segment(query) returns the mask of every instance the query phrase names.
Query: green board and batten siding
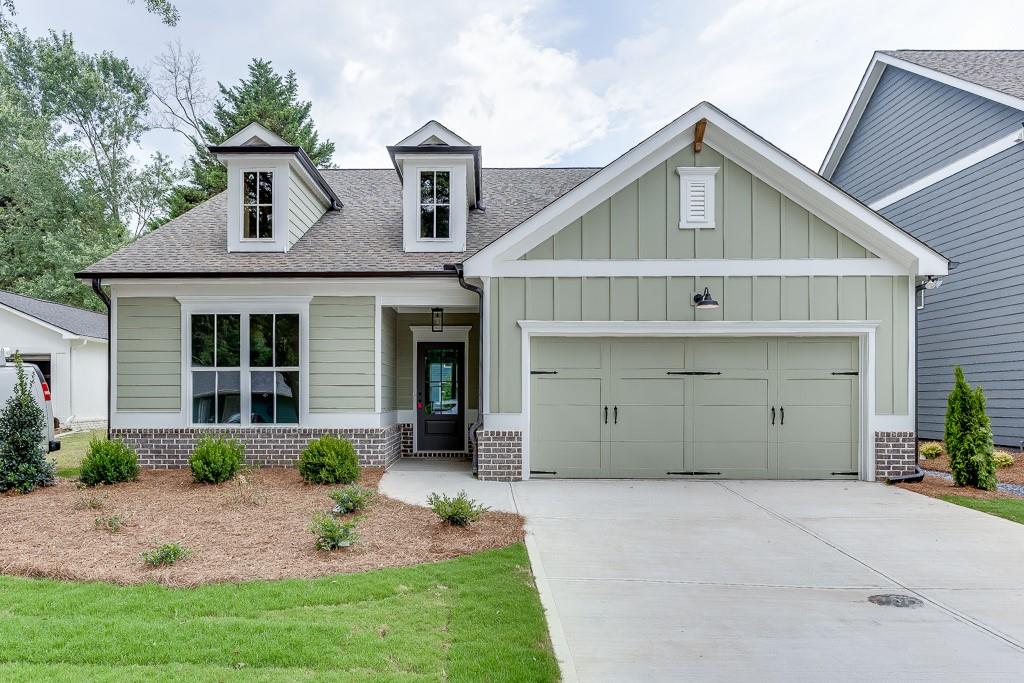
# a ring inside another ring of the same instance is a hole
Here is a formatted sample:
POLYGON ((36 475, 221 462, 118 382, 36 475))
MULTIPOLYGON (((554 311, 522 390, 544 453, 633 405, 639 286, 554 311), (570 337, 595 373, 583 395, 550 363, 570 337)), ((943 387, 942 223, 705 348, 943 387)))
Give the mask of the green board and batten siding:
POLYGON ((373 297, 314 297, 309 308, 309 408, 311 412, 374 411, 375 396, 374 341, 375 315, 373 297))
POLYGON ((398 406, 397 385, 397 341, 396 337, 397 323, 397 313, 393 308, 385 307, 381 309, 381 406, 384 411, 396 410, 398 406))
POLYGON ((117 369, 117 410, 151 410, 178 411, 181 407, 181 313, 179 302, 173 298, 134 298, 118 297, 116 311, 117 369))
POLYGON ((853 258, 875 257, 864 248, 713 149, 705 145, 704 151, 695 155, 689 145, 529 252, 525 259, 699 259, 733 258, 738 259, 853 258), (716 177, 716 229, 679 230, 679 178, 675 168, 688 166, 720 167, 716 177))
POLYGON ((314 192, 303 182, 294 176, 289 184, 288 206, 289 232, 289 247, 295 244, 310 227, 324 214, 326 210, 314 192))
POLYGON ((908 395, 909 278, 905 276, 791 276, 741 277, 497 278, 490 281, 490 412, 521 412, 521 333, 517 320, 626 320, 665 321, 712 320, 744 321, 801 320, 881 320, 876 336, 876 414, 906 414, 908 395), (708 285, 722 306, 717 309, 697 311, 690 302, 691 293, 708 285))

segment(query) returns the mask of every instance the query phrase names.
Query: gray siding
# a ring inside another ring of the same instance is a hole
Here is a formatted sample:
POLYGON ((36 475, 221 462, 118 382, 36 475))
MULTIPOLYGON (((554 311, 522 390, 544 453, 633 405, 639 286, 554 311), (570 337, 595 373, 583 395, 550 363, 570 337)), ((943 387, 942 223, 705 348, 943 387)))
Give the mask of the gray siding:
POLYGON ((980 147, 1008 134, 1020 126, 1024 114, 1015 109, 891 66, 887 65, 831 179, 836 184, 865 203, 869 203, 980 147))
POLYGON ((373 297, 315 297, 310 304, 309 319, 309 410, 316 412, 373 411, 375 407, 375 373, 374 342, 375 318, 373 297))
POLYGON ((172 297, 160 298, 151 297, 135 298, 118 297, 116 301, 117 391, 116 409, 121 410, 144 410, 177 411, 181 406, 181 311, 179 302, 172 297))
POLYGON ((1016 146, 882 210, 884 215, 958 264, 939 289, 926 293, 926 307, 919 312, 919 345, 918 378, 920 432, 926 438, 942 438, 947 393, 952 387, 953 365, 961 364, 969 381, 983 386, 988 400, 988 409, 997 443, 1016 447, 1024 437, 1024 148, 1016 146))

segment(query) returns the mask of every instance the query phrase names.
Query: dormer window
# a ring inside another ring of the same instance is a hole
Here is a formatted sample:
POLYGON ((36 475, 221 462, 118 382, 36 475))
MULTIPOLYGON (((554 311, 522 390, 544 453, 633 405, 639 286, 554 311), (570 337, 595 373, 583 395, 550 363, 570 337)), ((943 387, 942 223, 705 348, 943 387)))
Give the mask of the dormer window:
POLYGON ((269 240, 274 239, 273 226, 273 171, 250 171, 243 171, 242 238, 248 240, 252 239, 269 240))
POLYGON ((420 222, 420 239, 450 240, 450 217, 451 213, 450 192, 450 171, 424 170, 420 172, 420 198, 419 202, 420 222))

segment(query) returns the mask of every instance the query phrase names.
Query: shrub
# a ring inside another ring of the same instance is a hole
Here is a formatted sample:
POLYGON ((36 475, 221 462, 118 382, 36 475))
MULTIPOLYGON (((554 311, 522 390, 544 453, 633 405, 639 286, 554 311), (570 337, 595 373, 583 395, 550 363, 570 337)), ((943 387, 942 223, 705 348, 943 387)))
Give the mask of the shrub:
POLYGON ((46 432, 45 413, 35 399, 31 390, 31 382, 35 381, 34 372, 30 381, 19 352, 15 352, 14 359, 17 380, 12 394, 7 400, 0 414, 0 491, 14 490, 24 494, 38 487, 54 485, 55 469, 53 463, 47 460, 43 442, 46 432))
POLYGON ((441 520, 450 525, 464 527, 478 520, 483 513, 489 510, 489 508, 468 497, 465 491, 460 491, 458 495, 451 498, 444 494, 431 493, 428 498, 428 504, 441 520))
POLYGON ((308 530, 316 537, 315 546, 318 550, 329 551, 344 547, 348 547, 358 540, 358 536, 355 530, 356 526, 356 521, 340 521, 329 515, 322 512, 315 515, 308 530))
POLYGON ((141 554, 145 564, 151 567, 166 566, 170 566, 181 560, 185 559, 191 555, 191 551, 176 543, 166 543, 150 551, 143 551, 141 554))
POLYGON ((235 482, 234 503, 241 506, 260 507, 266 503, 268 497, 259 474, 259 468, 251 466, 243 465, 234 480, 235 482))
POLYGON ((134 450, 119 440, 94 439, 90 443, 88 452, 81 465, 79 478, 81 482, 87 486, 95 486, 99 484, 110 484, 137 479, 139 472, 138 458, 134 450))
POLYGON ((373 490, 362 487, 358 485, 351 485, 340 490, 332 491, 328 496, 336 503, 331 514, 338 515, 342 515, 352 513, 364 509, 368 505, 374 494, 373 490))
POLYGON ((950 461, 950 470, 956 485, 971 486, 987 490, 994 490, 997 483, 993 458, 993 437, 988 416, 985 411, 985 398, 981 387, 972 388, 967 382, 961 369, 958 365, 955 369, 955 384, 948 397, 945 424, 945 442, 950 461))
POLYGON ((933 459, 939 457, 942 453, 942 447, 940 443, 934 442, 929 442, 921 445, 919 449, 920 455, 926 459, 933 459))
POLYGON ((101 516, 95 518, 95 525, 97 529, 115 533, 119 532, 124 526, 127 520, 126 516, 119 514, 114 514, 109 516, 101 516))
POLYGON ((1015 461, 1013 455, 1006 451, 1002 450, 995 450, 993 453, 993 462, 996 468, 1002 469, 1003 468, 1007 468, 1013 466, 1015 461))
POLYGON ((204 435, 199 441, 190 457, 189 463, 194 480, 199 483, 219 484, 232 478, 241 468, 244 458, 244 445, 233 439, 204 435))
POLYGON ((311 441, 301 454, 298 464, 299 471, 304 480, 317 484, 350 484, 358 479, 360 470, 357 453, 349 440, 336 438, 330 435, 326 435, 318 439, 311 441))

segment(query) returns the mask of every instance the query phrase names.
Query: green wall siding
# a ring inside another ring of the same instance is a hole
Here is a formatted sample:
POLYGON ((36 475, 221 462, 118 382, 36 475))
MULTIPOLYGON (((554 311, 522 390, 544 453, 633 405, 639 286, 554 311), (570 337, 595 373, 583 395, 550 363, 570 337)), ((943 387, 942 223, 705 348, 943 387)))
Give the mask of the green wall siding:
POLYGON ((524 259, 659 259, 719 258, 746 259, 807 258, 860 258, 874 256, 861 246, 713 149, 706 145, 701 153, 695 154, 689 145, 530 251, 524 259), (716 176, 716 229, 679 230, 679 179, 675 169, 681 166, 719 166, 716 176))
POLYGON ((293 245, 326 211, 314 193, 300 180, 293 176, 290 180, 289 186, 288 209, 289 247, 293 245))
MULTIPOLYGON (((413 336, 409 326, 428 326, 432 323, 430 313, 402 313, 397 315, 395 332, 396 346, 396 384, 397 390, 396 409, 411 410, 415 408, 413 396, 413 366, 412 353, 413 336)), ((467 350, 468 374, 468 383, 466 395, 468 409, 477 409, 479 365, 479 316, 475 313, 446 313, 444 317, 445 326, 471 326, 467 350)))
POLYGON ((909 307, 909 278, 905 276, 827 276, 755 277, 543 278, 546 282, 542 287, 525 278, 497 278, 490 281, 490 412, 521 412, 521 332, 518 320, 737 320, 882 320, 876 335, 876 414, 907 414, 909 307), (697 311, 689 302, 693 292, 708 286, 722 305, 717 309, 697 311))
POLYGON ((381 309, 381 369, 382 397, 381 406, 383 411, 389 411, 398 409, 397 398, 397 342, 396 337, 397 315, 394 309, 386 307, 381 309))
POLYGON ((117 397, 116 406, 118 410, 155 410, 176 411, 181 409, 181 313, 179 303, 173 298, 133 298, 117 297, 117 356, 116 360, 117 378, 117 397))
POLYGON ((371 411, 375 410, 375 373, 374 340, 375 317, 373 297, 314 297, 309 307, 309 372, 310 376, 309 405, 310 412, 371 411))

